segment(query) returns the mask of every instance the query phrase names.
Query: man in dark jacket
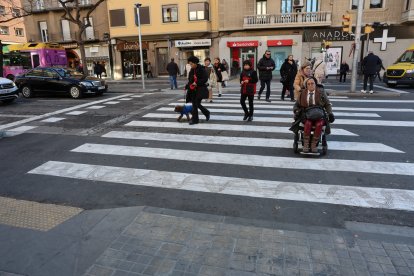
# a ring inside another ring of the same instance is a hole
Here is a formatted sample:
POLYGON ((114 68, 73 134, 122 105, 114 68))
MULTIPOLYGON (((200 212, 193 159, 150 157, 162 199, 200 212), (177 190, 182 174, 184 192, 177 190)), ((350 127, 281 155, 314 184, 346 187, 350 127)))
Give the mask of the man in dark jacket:
POLYGON ((343 60, 340 66, 340 77, 339 82, 342 82, 342 78, 344 83, 345 81, 346 83, 346 75, 349 70, 349 65, 344 61, 343 60))
POLYGON ((381 60, 378 56, 374 55, 372 51, 370 51, 368 55, 364 58, 362 62, 362 66, 364 77, 364 83, 363 90, 361 90, 362 93, 366 93, 367 85, 368 78, 369 78, 370 84, 370 89, 369 93, 372 94, 373 92, 373 82, 374 78, 377 73, 377 70, 378 66, 382 64, 381 60))
POLYGON ((282 65, 280 71, 281 77, 281 81, 283 85, 281 96, 281 99, 284 100, 286 90, 288 90, 290 94, 291 101, 294 101, 294 90, 293 86, 294 82, 297 72, 297 65, 293 59, 293 55, 289 55, 288 57, 282 65))
POLYGON ((270 85, 272 78, 272 72, 275 68, 275 63, 273 59, 271 57, 271 53, 268 49, 263 56, 259 61, 257 66, 259 73, 259 77, 261 86, 259 92, 258 99, 260 100, 261 95, 266 85, 267 90, 266 93, 266 101, 271 103, 270 98, 270 85))
POLYGON ((179 74, 179 70, 178 65, 174 62, 174 58, 171 58, 171 61, 167 66, 166 70, 168 71, 169 75, 170 84, 171 90, 176 89, 178 88, 177 83, 177 75, 179 74))

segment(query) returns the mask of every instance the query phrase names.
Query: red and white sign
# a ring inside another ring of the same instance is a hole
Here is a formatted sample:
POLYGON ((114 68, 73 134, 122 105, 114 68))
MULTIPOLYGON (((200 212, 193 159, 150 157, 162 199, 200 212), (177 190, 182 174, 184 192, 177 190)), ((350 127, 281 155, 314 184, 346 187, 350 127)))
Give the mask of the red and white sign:
POLYGON ((235 48, 250 47, 258 47, 259 45, 259 41, 236 41, 234 42, 227 42, 227 46, 231 48, 235 48))
POLYGON ((267 46, 277 47, 284 46, 292 46, 293 44, 293 40, 291 39, 288 39, 284 40, 268 40, 267 42, 267 46))

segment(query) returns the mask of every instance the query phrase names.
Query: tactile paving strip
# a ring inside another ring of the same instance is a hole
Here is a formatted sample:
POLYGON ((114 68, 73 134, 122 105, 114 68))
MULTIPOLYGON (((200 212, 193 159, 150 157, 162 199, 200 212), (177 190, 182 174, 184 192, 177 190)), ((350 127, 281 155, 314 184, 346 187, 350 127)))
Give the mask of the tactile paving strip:
POLYGON ((25 228, 41 231, 47 231, 53 228, 83 211, 83 209, 72 207, 49 204, 45 204, 29 201, 12 199, 4 197, 0 197, 0 224, 3 224, 16 227, 25 228))

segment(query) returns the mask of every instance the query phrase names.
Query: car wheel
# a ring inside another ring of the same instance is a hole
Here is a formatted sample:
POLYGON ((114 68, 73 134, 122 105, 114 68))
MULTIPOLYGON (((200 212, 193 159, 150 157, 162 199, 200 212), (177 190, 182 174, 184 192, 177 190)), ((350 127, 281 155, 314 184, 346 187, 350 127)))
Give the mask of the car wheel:
POLYGON ((26 85, 21 88, 21 92, 23 96, 23 97, 28 98, 33 97, 34 94, 32 88, 26 85))
POLYGON ((387 83, 387 86, 391 88, 394 88, 398 85, 394 84, 391 84, 387 83))
POLYGON ((12 103, 15 99, 9 99, 5 100, 2 100, 3 103, 6 104, 12 103))
POLYGON ((77 86, 72 86, 69 90, 70 96, 75 99, 78 99, 82 97, 82 93, 79 87, 77 86))
POLYGON ((8 79, 14 81, 15 76, 11 74, 10 74, 5 77, 8 79))

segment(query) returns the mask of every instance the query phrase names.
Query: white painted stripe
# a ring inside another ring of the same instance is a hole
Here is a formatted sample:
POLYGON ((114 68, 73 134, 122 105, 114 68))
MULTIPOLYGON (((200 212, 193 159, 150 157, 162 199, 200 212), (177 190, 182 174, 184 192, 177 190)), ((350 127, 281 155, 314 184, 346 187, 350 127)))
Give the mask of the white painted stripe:
POLYGON ((362 99, 347 99, 349 100, 341 99, 333 99, 330 101, 335 102, 355 102, 372 103, 410 103, 414 103, 414 100, 380 100, 362 99))
POLYGON ((118 100, 125 101, 129 101, 133 99, 131 98, 122 98, 118 100))
POLYGON ((374 86, 374 87, 387 90, 389 91, 396 92, 403 94, 409 94, 410 92, 405 91, 397 89, 395 89, 383 86, 375 85, 374 86))
POLYGON ((66 115, 70 115, 77 116, 88 112, 86 111, 74 111, 64 114, 66 115))
MULTIPOLYGON (((131 121, 124 126, 133 127, 147 127, 164 128, 187 129, 212 130, 234 131, 247 132, 253 132, 276 133, 287 133, 292 134, 288 127, 266 126, 260 126, 245 124, 241 125, 221 124, 213 124, 215 123, 203 124, 190 125, 187 123, 168 122, 150 121, 131 121)), ((333 128, 331 131, 331 135, 354 136, 358 136, 358 135, 343 129, 333 128)))
POLYGON ((26 119, 11 123, 3 125, 0 125, 0 130, 21 125, 30 122, 46 118, 52 116, 68 112, 82 108, 90 106, 110 100, 113 100, 129 96, 132 94, 125 94, 123 95, 122 95, 106 99, 87 103, 55 111, 36 116, 26 119))
MULTIPOLYGON (((367 117, 376 118, 381 117, 381 116, 375 113, 357 113, 339 112, 335 112, 335 116, 338 117, 367 117)), ((293 116, 293 111, 273 110, 266 110, 256 109, 255 107, 254 112, 255 115, 259 114, 280 115, 288 115, 293 116)), ((225 113, 244 114, 241 108, 241 107, 238 109, 227 109, 213 108, 209 108, 209 111, 213 113, 225 113)), ((156 110, 159 111, 169 111, 173 110, 173 108, 167 107, 163 107, 156 110)))
POLYGON ((0 117, 9 118, 31 118, 35 116, 33 115, 25 115, 9 114, 0 114, 0 117))
MULTIPOLYGON (((216 99, 220 100, 223 99, 227 99, 240 98, 240 94, 230 94, 227 93, 222 95, 222 97, 216 99)), ((334 99, 332 98, 339 99, 349 99, 349 97, 345 96, 329 96, 329 99, 334 99)), ((279 102, 283 102, 280 98, 280 93, 277 95, 273 95, 275 96, 279 96, 279 98, 276 98, 272 99, 271 97, 272 102, 275 101, 279 102)), ((289 97, 285 97, 286 101, 289 101, 290 99, 289 97)), ((257 97, 257 95, 255 95, 255 100, 257 97)), ((215 97, 214 97, 215 99, 217 98, 215 97)))
POLYGON ((135 95, 130 97, 134 98, 139 98, 145 96, 143 95, 135 95))
POLYGON ((52 117, 45 119, 39 122, 44 122, 51 123, 58 122, 66 119, 67 118, 55 117, 52 117))
MULTIPOLYGON (((414 127, 414 122, 406 121, 398 121, 376 120, 367 120, 345 119, 336 119, 334 125, 353 125, 376 126, 381 126, 404 127, 414 127)), ((293 122, 293 118, 281 117, 259 117, 255 116, 254 121, 258 122, 281 123, 287 123, 291 124, 293 122)), ((210 120, 213 121, 242 121, 242 117, 240 116, 211 115, 210 120)), ((174 119, 178 116, 172 112, 172 114, 166 113, 149 113, 143 116, 145 118, 155 118, 174 119)))
POLYGON ((21 126, 19 127, 7 130, 7 132, 26 132, 31 130, 37 128, 37 126, 21 126))
POLYGON ((105 108, 107 106, 101 106, 98 105, 94 106, 86 107, 89 109, 95 109, 93 110, 105 108))
MULTIPOLYGON (((292 106, 289 108, 292 108, 294 104, 293 102, 289 101, 273 101, 270 103, 265 102, 264 100, 262 101, 255 100, 254 103, 257 104, 264 104, 270 106, 278 105, 279 104, 292 106)), ((224 99, 218 98, 220 99, 213 99, 213 103, 206 102, 202 102, 203 105, 217 104, 224 103, 238 103, 240 107, 240 100, 238 99, 224 99)), ((183 104, 185 100, 184 99, 181 99, 178 101, 182 103, 180 104, 183 104)), ((246 99, 246 103, 248 102, 246 99)))
POLYGON ((374 188, 324 184, 300 183, 273 181, 205 175, 192 174, 140 169, 62 162, 50 161, 28 172, 32 174, 43 175, 100 182, 106 182, 151 187, 220 194, 250 197, 321 203, 369 208, 414 211, 414 191, 410 190, 374 188))
MULTIPOLYGON (((374 112, 414 112, 414 109, 388 108, 370 108, 362 107, 364 108, 344 107, 340 107, 334 106, 333 111, 351 111, 374 112)), ((270 109, 286 109, 291 110, 294 108, 291 106, 280 105, 264 104, 254 104, 255 108, 270 109)), ((229 104, 227 103, 221 104, 214 102, 212 103, 203 103, 202 102, 203 106, 210 107, 216 106, 217 107, 229 107, 240 108, 240 103, 238 104, 229 104)), ((184 103, 177 102, 175 103, 171 103, 168 105, 173 106, 177 105, 181 105, 184 103)))
POLYGON ((181 160, 185 155, 185 161, 202 162, 208 163, 237 165, 287 169, 302 170, 332 171, 343 172, 353 172, 383 174, 402 175, 414 176, 414 163, 381 162, 373 161, 348 160, 334 159, 317 159, 284 157, 270 156, 253 155, 229 153, 182 150, 163 148, 154 148, 112 145, 87 143, 72 150, 74 152, 97 154, 154 158, 174 160, 181 160))
MULTIPOLYGON (((112 131, 102 136, 105 138, 130 139, 143 140, 176 142, 183 143, 196 143, 220 145, 245 146, 250 147, 282 148, 292 148, 292 143, 293 139, 279 139, 263 138, 241 137, 210 136, 202 135, 175 134, 165 133, 142 132, 120 131, 112 131)), ((328 141, 329 150, 354 151, 374 152, 405 153, 398 150, 380 143, 368 143, 350 142, 328 141)))
MULTIPOLYGON (((360 99, 344 99, 330 98, 330 101, 333 102, 362 103, 410 103, 414 103, 414 100, 382 100, 360 99)), ((218 102, 229 103, 235 102, 239 102, 240 98, 240 96, 238 97, 222 97, 214 100, 218 102)), ((277 104, 291 105, 295 104, 289 100, 288 101, 274 100, 270 99, 273 101, 270 103, 265 103, 267 104, 277 104)), ((257 103, 264 103, 266 102, 263 100, 256 100, 255 98, 254 102, 257 103)), ((180 101, 184 101, 184 99, 180 99, 180 101)))
POLYGON ((107 104, 112 105, 121 103, 118 101, 107 101, 109 102, 105 102, 102 104, 107 104))

